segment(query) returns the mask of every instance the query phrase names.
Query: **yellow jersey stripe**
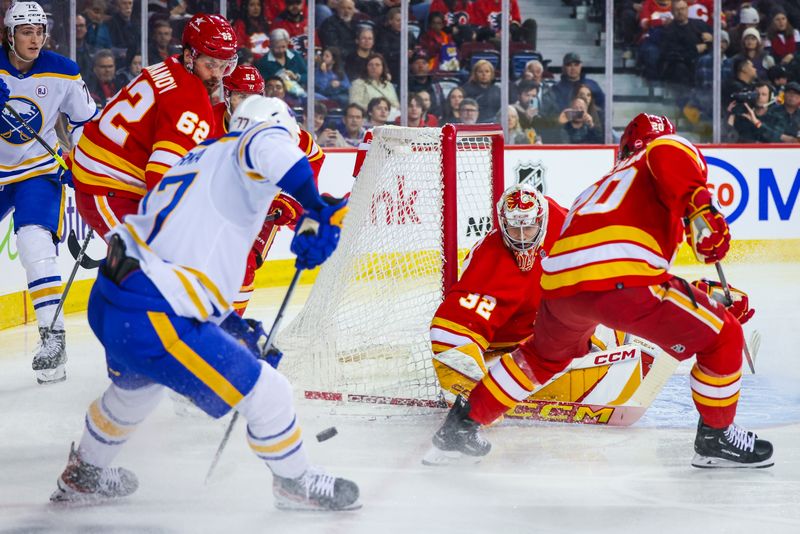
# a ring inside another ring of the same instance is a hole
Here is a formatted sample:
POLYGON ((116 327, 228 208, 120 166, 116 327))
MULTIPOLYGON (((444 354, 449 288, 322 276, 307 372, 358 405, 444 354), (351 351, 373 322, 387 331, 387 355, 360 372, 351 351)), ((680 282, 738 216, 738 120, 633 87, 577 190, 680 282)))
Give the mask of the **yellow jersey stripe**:
POLYGON ((699 318, 717 332, 723 327, 723 320, 701 306, 695 307, 691 300, 686 296, 676 290, 670 288, 667 293, 666 299, 673 302, 692 314, 699 318))
MULTIPOLYGON (((699 155, 686 145, 676 140, 665 137, 658 138, 648 144, 645 153, 647 157, 654 147, 665 145, 672 146, 681 150, 687 154, 690 158, 696 162, 698 166, 702 169, 704 168, 702 161, 699 157, 699 155)), ((648 169, 649 167, 649 160, 648 162, 648 169)))
POLYGON ((116 216, 110 208, 107 201, 106 197, 97 195, 94 196, 96 206, 101 215, 109 229, 112 229, 119 224, 118 218, 116 216))
POLYGON ((487 374, 482 381, 495 399, 502 404, 510 408, 512 408, 518 404, 518 401, 508 396, 496 383, 490 374, 487 374))
POLYGON ((64 226, 64 220, 66 197, 66 192, 65 187, 63 184, 61 187, 61 199, 60 204, 59 217, 56 234, 56 237, 60 240, 63 234, 64 226))
POLYGON ((112 152, 95 144, 84 135, 81 138, 76 148, 83 152, 98 164, 111 166, 124 173, 143 182, 145 181, 145 171, 141 168, 120 157, 112 152))
POLYGON ((145 168, 145 172, 156 172, 162 174, 166 173, 170 168, 168 165, 160 164, 161 163, 149 162, 145 168))
POLYGON ((729 385, 735 382, 741 378, 742 374, 741 370, 738 372, 731 375, 717 377, 706 374, 695 365, 692 370, 691 373, 696 379, 706 384, 720 387, 729 385))
POLYGON ((738 401, 740 393, 738 392, 730 397, 723 399, 715 399, 704 396, 692 390, 692 396, 695 402, 702 405, 712 407, 721 407, 719 408, 730 406, 738 401))
POLYGON ((528 376, 527 377, 519 366, 514 360, 510 353, 506 353, 500 358, 505 365, 505 367, 511 375, 513 379, 517 381, 522 387, 529 391, 533 391, 534 385, 528 376))
POLYGON ((435 316, 431 324, 432 327, 438 326, 450 330, 468 337, 472 339, 484 350, 488 347, 489 343, 484 337, 457 323, 435 316))
POLYGON ((279 452, 290 447, 299 441, 301 437, 301 430, 298 426, 291 435, 283 440, 272 445, 257 445, 251 441, 249 444, 252 450, 258 453, 272 453, 279 452))
POLYGON ((60 166, 55 160, 54 164, 48 167, 38 168, 34 170, 19 176, 16 176, 12 179, 6 181, 0 180, 0 185, 7 185, 13 183, 19 182, 31 178, 38 176, 52 174, 58 170, 60 166))
POLYGON ((582 282, 604 280, 627 276, 644 276, 651 277, 663 274, 667 270, 655 268, 644 262, 636 261, 613 261, 579 268, 554 274, 543 273, 541 280, 541 287, 545 290, 553 290, 578 284, 582 282))
POLYGON ((152 153, 159 149, 167 150, 175 153, 183 157, 189 150, 182 146, 176 143, 169 141, 159 141, 152 146, 152 153))
POLYGON ((74 178, 81 183, 88 185, 97 186, 108 187, 109 189, 120 190, 134 193, 141 197, 148 193, 143 183, 143 187, 138 187, 109 177, 94 173, 85 169, 78 162, 74 162, 72 169, 74 178))
POLYGON ((173 271, 180 281, 190 299, 200 313, 202 320, 206 320, 209 314, 206 310, 205 307, 191 283, 188 279, 178 268, 174 268, 173 271))
POLYGON ((585 248, 592 246, 611 242, 624 241, 634 242, 656 252, 660 255, 663 255, 661 248, 654 238, 646 232, 638 228, 621 225, 614 225, 583 234, 559 239, 552 248, 549 254, 551 257, 563 253, 585 248))
POLYGON ((185 269, 196 276, 206 288, 210 290, 219 304, 226 310, 230 305, 224 298, 218 288, 205 273, 195 269, 183 266, 181 267, 185 269))
MULTIPOLYGON (((42 162, 40 161, 53 157, 48 153, 42 155, 33 157, 18 164, 10 166, 0 165, 0 170, 5 171, 10 171, 27 166, 32 164, 42 162)), ((55 149, 57 152, 57 147, 55 149)))
POLYGON ((244 396, 240 391, 190 347, 179 337, 168 317, 165 313, 149 311, 147 315, 161 342, 165 349, 190 372, 200 380, 228 405, 232 407, 239 403, 244 396))

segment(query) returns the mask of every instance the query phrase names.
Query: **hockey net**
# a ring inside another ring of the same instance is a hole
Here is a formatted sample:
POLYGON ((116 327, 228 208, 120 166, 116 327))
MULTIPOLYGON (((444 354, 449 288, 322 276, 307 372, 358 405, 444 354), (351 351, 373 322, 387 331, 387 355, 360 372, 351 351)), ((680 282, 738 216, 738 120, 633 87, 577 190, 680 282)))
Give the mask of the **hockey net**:
POLYGON ((432 367, 429 325, 445 289, 457 279, 459 263, 471 246, 491 229, 495 204, 503 190, 503 131, 493 125, 465 126, 447 125, 441 128, 376 127, 372 143, 352 192, 338 248, 321 269, 302 311, 279 335, 275 344, 285 353, 282 369, 307 398, 424 406, 438 404, 440 389, 432 367))

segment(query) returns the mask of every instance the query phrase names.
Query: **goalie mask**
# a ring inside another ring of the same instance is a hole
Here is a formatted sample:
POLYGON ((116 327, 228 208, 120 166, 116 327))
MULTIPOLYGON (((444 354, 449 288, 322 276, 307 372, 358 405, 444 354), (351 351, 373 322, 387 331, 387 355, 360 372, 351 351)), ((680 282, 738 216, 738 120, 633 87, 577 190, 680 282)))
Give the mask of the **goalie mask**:
POLYGON ((497 214, 501 233, 505 244, 514 255, 520 270, 529 271, 533 267, 536 256, 536 252, 543 241, 546 232, 548 211, 547 201, 541 193, 531 186, 524 184, 517 184, 506 189, 497 205, 497 214))

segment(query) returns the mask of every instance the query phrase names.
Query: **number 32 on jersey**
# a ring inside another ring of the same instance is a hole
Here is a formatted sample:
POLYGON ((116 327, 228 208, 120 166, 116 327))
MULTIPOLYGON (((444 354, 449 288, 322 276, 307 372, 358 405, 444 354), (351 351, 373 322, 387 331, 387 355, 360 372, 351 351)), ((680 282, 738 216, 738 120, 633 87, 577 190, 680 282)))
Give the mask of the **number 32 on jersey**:
POLYGON ((493 296, 471 293, 466 296, 459 299, 459 303, 464 309, 473 310, 484 319, 489 320, 493 311, 496 306, 496 300, 493 296))

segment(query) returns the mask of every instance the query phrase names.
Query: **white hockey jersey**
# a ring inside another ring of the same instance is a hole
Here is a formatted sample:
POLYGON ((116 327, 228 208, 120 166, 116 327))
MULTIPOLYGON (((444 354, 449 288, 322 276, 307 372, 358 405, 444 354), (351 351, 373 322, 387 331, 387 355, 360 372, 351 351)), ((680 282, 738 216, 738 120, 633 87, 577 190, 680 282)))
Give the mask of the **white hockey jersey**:
POLYGON ((298 183, 314 176, 305 156, 285 128, 260 123, 240 133, 236 132, 199 145, 184 156, 142 200, 137 214, 127 216, 124 224, 116 227, 109 235, 119 234, 125 242, 128 256, 138 259, 144 272, 156 286, 178 315, 217 322, 225 317, 241 286, 248 254, 267 214, 271 201, 279 191, 278 181, 298 183))
MULTIPOLYGON (((9 88, 10 96, 9 104, 37 133, 51 147, 58 151, 59 147, 55 126, 60 112, 65 114, 72 132, 97 114, 96 104, 91 97, 81 77, 76 63, 56 53, 44 49, 29 72, 22 74, 11 64, 5 52, 0 53, 0 76, 9 88)), ((30 133, 5 107, 0 116, 0 186, 37 176, 57 173, 59 165, 55 160, 35 139, 30 133)))

